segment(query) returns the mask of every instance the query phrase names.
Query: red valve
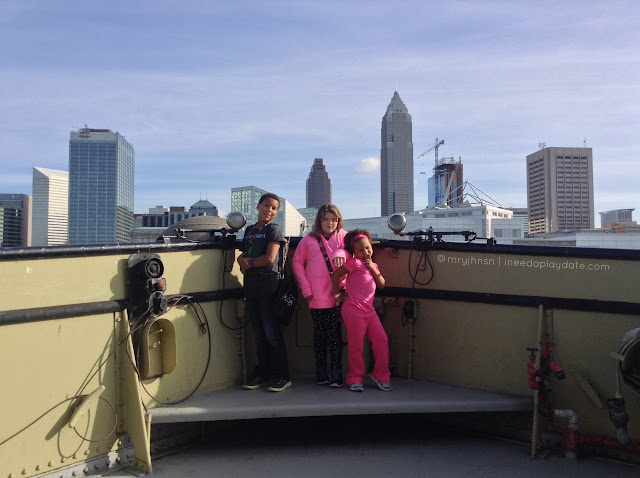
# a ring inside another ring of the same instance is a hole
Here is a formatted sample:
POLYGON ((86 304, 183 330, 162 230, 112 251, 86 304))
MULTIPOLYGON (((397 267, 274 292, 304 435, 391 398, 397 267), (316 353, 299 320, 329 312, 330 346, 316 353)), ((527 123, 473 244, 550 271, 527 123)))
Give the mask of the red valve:
POLYGON ((536 357, 535 353, 540 350, 536 348, 526 348, 531 352, 529 358, 529 362, 527 368, 529 385, 532 390, 536 390, 539 388, 539 384, 536 378, 536 371, 538 370, 538 366, 536 362, 536 357))

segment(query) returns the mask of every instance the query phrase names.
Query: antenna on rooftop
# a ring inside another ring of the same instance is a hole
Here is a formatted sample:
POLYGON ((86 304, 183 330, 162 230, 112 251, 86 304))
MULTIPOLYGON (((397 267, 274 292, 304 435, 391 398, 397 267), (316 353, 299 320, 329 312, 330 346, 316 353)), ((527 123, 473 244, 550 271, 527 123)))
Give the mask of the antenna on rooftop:
POLYGON ((546 143, 544 142, 540 142, 539 145, 539 149, 543 149, 546 148, 546 143))

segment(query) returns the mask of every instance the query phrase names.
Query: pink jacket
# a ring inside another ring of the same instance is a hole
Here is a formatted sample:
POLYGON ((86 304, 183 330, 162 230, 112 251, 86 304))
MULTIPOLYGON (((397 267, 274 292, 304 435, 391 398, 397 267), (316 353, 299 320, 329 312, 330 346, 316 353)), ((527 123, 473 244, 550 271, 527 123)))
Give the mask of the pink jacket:
MULTIPOLYGON (((310 308, 319 309, 331 308, 336 306, 336 301, 333 294, 331 278, 329 274, 325 259, 317 241, 316 237, 307 235, 301 240, 296 249, 292 262, 292 267, 303 297, 313 296, 309 303, 310 308)), ((335 257, 347 258, 344 248, 344 238, 346 231, 342 229, 328 240, 320 236, 330 261, 335 257)), ((335 271, 335 266, 331 264, 335 271)))

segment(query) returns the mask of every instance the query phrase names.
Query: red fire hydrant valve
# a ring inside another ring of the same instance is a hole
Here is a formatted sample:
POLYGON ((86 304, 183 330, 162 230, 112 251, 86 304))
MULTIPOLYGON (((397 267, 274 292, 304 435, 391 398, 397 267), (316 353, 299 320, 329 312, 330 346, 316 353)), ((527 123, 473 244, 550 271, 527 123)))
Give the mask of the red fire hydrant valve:
POLYGON ((530 351, 529 362, 527 366, 528 376, 529 385, 532 390, 536 390, 540 388, 536 377, 536 372, 538 368, 536 361, 536 357, 535 353, 540 350, 536 348, 527 348, 528 351, 530 351))

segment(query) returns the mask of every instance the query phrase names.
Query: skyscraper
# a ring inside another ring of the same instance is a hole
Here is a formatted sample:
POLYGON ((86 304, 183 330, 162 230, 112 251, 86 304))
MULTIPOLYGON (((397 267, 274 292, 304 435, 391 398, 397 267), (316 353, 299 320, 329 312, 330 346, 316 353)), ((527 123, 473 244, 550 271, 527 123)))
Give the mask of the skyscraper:
POLYGON ((594 227, 593 165, 591 148, 578 148, 546 147, 526 157, 527 173, 527 189, 529 224, 529 233, 546 233, 570 230, 590 229, 594 227))
POLYGON ((386 216, 396 212, 414 212, 413 163, 412 121, 405 105, 396 90, 382 120, 381 133, 381 216, 386 216))
POLYGON ((77 132, 70 132, 69 151, 69 244, 77 245, 86 244, 101 244, 117 242, 129 242, 133 224, 134 192, 134 172, 135 152, 133 146, 125 140, 123 136, 108 129, 92 129, 85 126, 77 132))
POLYGON ((69 185, 69 173, 64 171, 33 167, 32 232, 32 246, 66 245, 68 241, 68 207, 69 185))
POLYGON ((307 195, 306 204, 306 208, 318 208, 323 205, 332 202, 332 185, 327 171, 322 158, 315 158, 314 163, 306 183, 306 191, 307 195))
POLYGON ((32 202, 32 197, 24 194, 0 194, 0 247, 10 247, 31 246, 31 224, 32 202))
POLYGON ((463 165, 460 160, 456 163, 453 157, 449 158, 444 158, 439 161, 437 168, 434 168, 434 175, 428 179, 428 207, 443 206, 455 207, 461 205, 463 201, 463 189, 464 185, 463 170, 463 165), (440 176, 436 182, 436 175, 440 176), (436 195, 436 186, 438 191, 436 195), (437 195, 439 199, 435 200, 437 195))

